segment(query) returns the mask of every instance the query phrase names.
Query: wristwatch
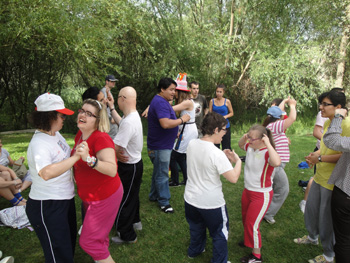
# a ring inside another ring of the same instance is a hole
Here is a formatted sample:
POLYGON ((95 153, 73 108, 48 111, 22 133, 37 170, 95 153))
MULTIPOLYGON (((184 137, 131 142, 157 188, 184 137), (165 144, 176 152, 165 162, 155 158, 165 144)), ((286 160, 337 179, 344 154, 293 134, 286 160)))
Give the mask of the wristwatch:
POLYGON ((321 157, 321 155, 318 156, 318 161, 321 162, 322 162, 321 157))
POLYGON ((86 161, 87 163, 91 163, 92 162, 92 158, 89 154, 89 156, 87 156, 86 161))
POLYGON ((337 114, 336 113, 334 117, 338 118, 336 117, 342 117, 340 118, 344 119, 344 116, 338 113, 337 114))

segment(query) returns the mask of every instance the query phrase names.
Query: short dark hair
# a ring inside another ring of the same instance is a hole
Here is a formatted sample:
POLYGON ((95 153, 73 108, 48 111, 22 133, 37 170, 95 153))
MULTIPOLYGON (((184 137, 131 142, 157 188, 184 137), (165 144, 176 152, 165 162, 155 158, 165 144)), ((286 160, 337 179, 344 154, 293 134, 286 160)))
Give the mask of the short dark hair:
POLYGON ((218 128, 219 132, 223 127, 227 125, 227 120, 221 115, 215 112, 209 112, 204 118, 201 127, 201 131, 203 136, 206 135, 210 135, 214 134, 215 129, 218 128))
POLYGON ((331 91, 344 92, 344 89, 339 87, 335 87, 331 89, 331 91))
POLYGON ((36 129, 40 129, 46 131, 50 131, 52 123, 57 120, 58 116, 58 112, 57 111, 53 111, 43 112, 34 111, 31 116, 31 118, 30 120, 33 125, 36 129))
POLYGON ((162 78, 159 82, 157 87, 157 91, 160 92, 161 92, 161 88, 162 89, 166 90, 171 84, 174 84, 176 88, 177 84, 173 79, 169 78, 162 78))
POLYGON ((195 85, 199 85, 199 82, 195 81, 193 81, 189 83, 189 87, 192 88, 192 84, 195 85))
POLYGON ((277 106, 278 106, 282 103, 283 99, 279 98, 275 98, 271 103, 271 106, 273 104, 277 106))
POLYGON ((100 92, 100 89, 94 86, 89 88, 83 93, 82 97, 83 101, 90 98, 91 99, 97 100, 97 97, 100 92))
POLYGON ((341 105, 341 108, 345 108, 346 101, 346 97, 344 93, 339 91, 331 90, 332 91, 322 93, 318 98, 318 102, 321 104, 324 98, 328 98, 332 103, 334 106, 341 105))

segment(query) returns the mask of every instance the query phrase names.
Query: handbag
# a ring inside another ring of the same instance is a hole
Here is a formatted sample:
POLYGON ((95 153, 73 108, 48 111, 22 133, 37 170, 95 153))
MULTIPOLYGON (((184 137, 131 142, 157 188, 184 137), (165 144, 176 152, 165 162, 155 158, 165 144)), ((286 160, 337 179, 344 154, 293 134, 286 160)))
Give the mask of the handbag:
POLYGON ((177 141, 175 145, 175 150, 178 150, 180 146, 182 139, 184 130, 186 123, 186 121, 183 125, 183 127, 180 133, 178 139, 177 137, 177 141))
POLYGON ((12 168, 15 173, 16 173, 17 177, 21 179, 22 180, 24 178, 28 171, 26 167, 23 162, 25 160, 21 159, 18 159, 18 160, 14 162, 13 168, 12 168))

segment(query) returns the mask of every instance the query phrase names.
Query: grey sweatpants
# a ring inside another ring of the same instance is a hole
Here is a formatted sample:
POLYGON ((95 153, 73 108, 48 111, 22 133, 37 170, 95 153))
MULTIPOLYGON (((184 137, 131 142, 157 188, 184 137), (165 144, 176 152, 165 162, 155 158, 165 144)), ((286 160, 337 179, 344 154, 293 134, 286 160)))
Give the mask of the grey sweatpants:
POLYGON ((329 257, 334 257, 335 255, 333 247, 335 243, 332 220, 331 211, 331 201, 332 191, 325 188, 313 181, 310 190, 307 200, 305 210, 304 218, 305 222, 305 226, 309 234, 309 237, 314 240, 318 239, 319 235, 325 255, 329 257))
POLYGON ((288 195, 289 191, 289 183, 288 178, 284 170, 284 166, 285 167, 287 163, 284 162, 283 161, 279 167, 275 167, 275 173, 273 179, 273 198, 270 206, 264 217, 265 218, 269 220, 273 219, 273 218, 277 213, 282 206, 288 195))

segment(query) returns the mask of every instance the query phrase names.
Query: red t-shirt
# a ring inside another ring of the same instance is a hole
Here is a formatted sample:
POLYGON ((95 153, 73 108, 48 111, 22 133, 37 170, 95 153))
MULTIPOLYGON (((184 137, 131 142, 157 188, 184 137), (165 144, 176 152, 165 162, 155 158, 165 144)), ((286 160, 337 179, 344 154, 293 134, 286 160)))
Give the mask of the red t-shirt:
MULTIPOLYGON (((87 165, 87 163, 80 159, 79 161, 74 164, 74 176, 76 181, 78 193, 79 197, 84 201, 96 201, 103 200, 107 198, 116 192, 120 186, 121 182, 118 173, 113 177, 103 174, 92 168, 87 165)), ((114 148, 115 147, 113 142, 109 135, 106 133, 95 130, 86 141, 88 145, 89 149, 89 154, 96 157, 96 153, 101 150, 107 148, 114 148)), ((75 151, 76 145, 82 143, 82 134, 79 130, 75 138, 75 145, 72 151, 72 156, 75 151)))

